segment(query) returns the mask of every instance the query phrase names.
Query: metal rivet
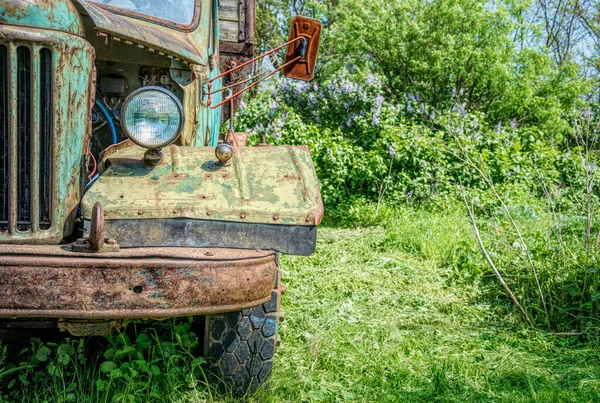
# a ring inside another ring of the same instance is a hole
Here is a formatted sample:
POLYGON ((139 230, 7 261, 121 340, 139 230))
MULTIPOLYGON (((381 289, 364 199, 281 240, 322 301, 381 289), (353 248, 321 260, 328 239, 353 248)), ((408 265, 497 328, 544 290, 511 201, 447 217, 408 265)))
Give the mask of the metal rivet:
POLYGON ((173 214, 178 214, 178 210, 176 209, 174 209, 173 212, 173 214))
POLYGON ((277 221, 279 218, 279 216, 278 215, 274 215, 273 218, 273 220, 277 221))
POLYGON ((214 256, 214 252, 205 252, 205 254, 203 255, 208 256, 214 256))
POLYGON ((240 219, 245 219, 246 218, 246 214, 245 213, 241 213, 240 215, 240 219))
POLYGON ((213 214, 212 211, 207 211, 206 215, 207 214, 209 216, 211 216, 213 214))
POLYGON ((111 238, 112 239, 108 239, 107 242, 110 245, 116 245, 117 243, 117 241, 115 239, 111 238))
POLYGON ((143 210, 138 210, 138 215, 143 215, 144 211, 143 213, 143 210))
POLYGON ((303 26, 304 29, 308 29, 309 28, 309 24, 308 23, 304 23, 303 26))

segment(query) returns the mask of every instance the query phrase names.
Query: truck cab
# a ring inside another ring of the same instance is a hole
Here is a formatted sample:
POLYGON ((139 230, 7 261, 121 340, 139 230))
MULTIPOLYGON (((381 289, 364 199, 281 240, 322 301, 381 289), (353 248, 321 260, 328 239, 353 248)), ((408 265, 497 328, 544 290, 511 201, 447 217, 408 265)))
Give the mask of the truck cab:
MULTIPOLYGON (((281 317, 280 296, 283 289, 277 254, 309 255, 315 250, 316 228, 324 214, 318 183, 308 148, 300 146, 247 146, 244 134, 230 128, 222 134, 223 123, 234 118, 238 93, 243 92, 254 51, 254 0, 48 0, 41 2, 10 0, 0 3, 0 316, 3 324, 17 330, 37 320, 76 336, 109 334, 128 318, 160 319, 189 316, 203 318, 203 354, 208 358, 210 373, 240 393, 259 387, 270 375, 274 350, 277 344, 277 320, 281 317)), ((320 29, 319 22, 299 16, 293 23, 284 66, 289 76, 309 80, 313 72, 320 29)))

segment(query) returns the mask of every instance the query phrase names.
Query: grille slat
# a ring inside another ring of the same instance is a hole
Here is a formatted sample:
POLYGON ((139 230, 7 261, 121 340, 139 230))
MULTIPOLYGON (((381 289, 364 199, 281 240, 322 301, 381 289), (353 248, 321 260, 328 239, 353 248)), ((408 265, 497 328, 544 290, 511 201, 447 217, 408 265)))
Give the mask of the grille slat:
POLYGON ((51 225, 51 191, 52 167, 51 163, 52 159, 52 134, 53 120, 52 75, 52 52, 48 49, 41 49, 40 54, 40 65, 39 69, 40 81, 39 87, 40 91, 39 116, 40 120, 39 127, 39 158, 40 162, 39 167, 39 228, 43 230, 49 229, 51 225))
POLYGON ((14 234, 18 231, 36 233, 39 229, 46 230, 51 228, 51 216, 52 188, 51 184, 52 172, 51 160, 52 156, 53 118, 52 89, 52 52, 44 48, 18 46, 12 45, 0 45, 0 230, 14 234))
POLYGON ((8 228, 8 210, 9 196, 8 192, 9 174, 9 158, 8 158, 9 144, 9 62, 8 48, 4 45, 0 45, 0 231, 6 231, 8 228))
POLYGON ((31 173, 32 169, 31 164, 32 160, 31 155, 31 133, 32 129, 31 102, 31 79, 32 75, 31 68, 31 50, 22 46, 17 48, 17 148, 18 152, 17 157, 17 227, 19 231, 29 231, 31 227, 31 173))
POLYGON ((9 162, 8 187, 9 200, 8 211, 8 229, 10 234, 15 234, 17 230, 17 183, 18 179, 17 168, 18 151, 17 146, 18 120, 17 102, 18 96, 18 79, 18 67, 16 57, 16 49, 15 45, 11 44, 8 46, 9 52, 8 64, 9 74, 8 82, 9 86, 9 101, 8 110, 9 114, 8 135, 9 140, 8 149, 9 162))

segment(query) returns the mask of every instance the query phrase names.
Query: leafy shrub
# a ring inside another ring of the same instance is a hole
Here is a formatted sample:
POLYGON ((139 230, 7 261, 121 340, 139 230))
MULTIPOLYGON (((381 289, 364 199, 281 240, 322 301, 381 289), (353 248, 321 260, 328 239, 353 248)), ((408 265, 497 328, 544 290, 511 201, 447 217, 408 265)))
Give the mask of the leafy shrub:
POLYGON ((329 77, 321 83, 310 83, 282 80, 273 82, 241 109, 236 124, 250 133, 252 142, 266 135, 276 144, 309 145, 321 183, 323 196, 327 204, 362 195, 375 200, 383 198, 408 201, 434 200, 445 202, 455 198, 457 182, 469 187, 486 188, 485 182, 461 159, 458 144, 481 155, 495 183, 516 182, 531 185, 539 174, 556 179, 562 178, 560 152, 549 142, 547 133, 536 127, 521 127, 515 122, 489 124, 482 113, 467 113, 458 96, 451 111, 439 111, 429 106, 418 97, 411 94, 406 95, 402 103, 384 97, 382 81, 373 75, 362 77, 344 70, 337 75, 329 77))
POLYGON ((113 334, 106 339, 107 345, 97 351, 92 340, 82 338, 66 339, 59 344, 38 339, 31 339, 31 345, 20 352, 22 361, 17 365, 13 362, 0 369, 0 377, 4 377, 0 394, 0 401, 35 401, 74 402, 124 401, 129 402, 172 401, 188 391, 203 390, 205 379, 201 366, 205 361, 198 353, 198 339, 191 330, 189 322, 172 320, 164 323, 154 323, 153 328, 141 323, 130 323, 125 326, 136 327, 132 333, 124 330, 113 334))

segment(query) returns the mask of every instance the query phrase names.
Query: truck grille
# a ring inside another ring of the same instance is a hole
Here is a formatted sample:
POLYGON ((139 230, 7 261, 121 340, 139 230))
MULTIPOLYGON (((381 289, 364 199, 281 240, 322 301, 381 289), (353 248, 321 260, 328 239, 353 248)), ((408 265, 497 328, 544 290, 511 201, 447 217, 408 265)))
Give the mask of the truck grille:
POLYGON ((51 228, 52 150, 53 117, 52 74, 52 53, 49 49, 38 47, 0 45, 0 231, 12 233, 21 232, 36 232, 51 228))

